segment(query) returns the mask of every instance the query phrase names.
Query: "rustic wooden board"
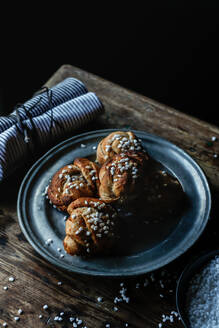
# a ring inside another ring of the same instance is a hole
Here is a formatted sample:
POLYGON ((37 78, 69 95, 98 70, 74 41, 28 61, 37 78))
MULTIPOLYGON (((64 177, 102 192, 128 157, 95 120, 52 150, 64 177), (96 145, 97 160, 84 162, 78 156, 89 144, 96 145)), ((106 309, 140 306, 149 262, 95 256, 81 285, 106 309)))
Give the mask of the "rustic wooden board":
MULTIPOLYGON (((185 254, 162 270, 158 270, 152 274, 126 279, 110 279, 96 278, 67 273, 57 269, 41 258, 25 240, 17 222, 16 206, 17 192, 26 170, 14 175, 6 182, 0 186, 1 197, 0 202, 0 316, 0 323, 7 322, 9 327, 73 327, 69 320, 70 316, 81 318, 84 323, 77 326, 94 328, 105 327, 108 322, 112 327, 126 327, 126 322, 132 327, 156 328, 162 320, 162 314, 169 315, 176 310, 175 299, 175 290, 176 280, 184 266, 193 256, 206 249, 218 248, 218 243, 216 231, 216 220, 219 213, 218 205, 219 201, 219 160, 216 156, 219 152, 219 141, 212 142, 211 138, 215 136, 219 140, 219 132, 218 128, 151 100, 75 67, 68 65, 63 65, 46 84, 52 86, 67 77, 72 76, 82 80, 90 91, 94 91, 101 99, 105 107, 105 113, 85 129, 90 130, 94 129, 127 127, 147 131, 163 137, 173 142, 188 152, 199 164, 206 174, 211 186, 213 205, 211 219, 205 232, 196 244, 185 254), (114 298, 119 297, 120 283, 127 287, 126 295, 131 298, 129 303, 123 302, 114 305, 114 298), (58 323, 54 321, 54 317, 63 311, 65 311, 64 320, 58 323), (14 319, 20 307, 24 312, 17 323, 14 319), (14 282, 7 281, 10 276, 16 277, 14 282), (48 304, 48 311, 41 309, 44 304, 48 304), (97 297, 103 297, 102 303, 97 301, 97 297), (3 286, 8 286, 8 290, 4 290, 3 286), (114 306, 118 307, 118 311, 114 311, 114 306), (39 319, 39 314, 43 314, 43 318, 39 319), (60 280, 63 285, 57 285, 60 280)), ((182 327, 180 321, 175 317, 174 324, 167 321, 163 323, 163 327, 182 327)))

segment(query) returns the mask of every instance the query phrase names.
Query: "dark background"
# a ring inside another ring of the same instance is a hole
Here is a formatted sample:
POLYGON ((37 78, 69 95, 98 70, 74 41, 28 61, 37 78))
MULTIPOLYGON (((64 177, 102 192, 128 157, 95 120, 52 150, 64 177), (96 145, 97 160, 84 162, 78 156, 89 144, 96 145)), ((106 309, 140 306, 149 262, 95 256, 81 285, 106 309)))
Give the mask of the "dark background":
POLYGON ((10 112, 15 104, 26 100, 63 64, 70 64, 74 65, 173 107, 184 112, 217 125, 218 121, 217 113, 219 105, 218 92, 219 54, 218 50, 219 20, 219 2, 199 1, 197 4, 177 1, 156 1, 143 7, 136 6, 127 8, 127 3, 120 11, 114 3, 106 3, 100 12, 91 9, 84 3, 84 8, 80 9, 64 7, 52 8, 49 13, 39 7, 33 9, 34 15, 17 16, 14 20, 11 16, 10 21, 3 26, 1 44, 2 65, 0 77, 0 110, 1 114, 10 112))

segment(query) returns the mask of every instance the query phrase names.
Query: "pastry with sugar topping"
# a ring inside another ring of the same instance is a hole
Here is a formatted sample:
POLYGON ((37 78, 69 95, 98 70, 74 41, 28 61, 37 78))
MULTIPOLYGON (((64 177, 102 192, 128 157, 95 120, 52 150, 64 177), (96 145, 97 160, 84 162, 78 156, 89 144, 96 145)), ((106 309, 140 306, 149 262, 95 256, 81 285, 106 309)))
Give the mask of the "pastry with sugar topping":
POLYGON ((88 255, 108 253, 116 240, 115 231, 117 223, 117 213, 111 206, 96 198, 81 197, 70 204, 67 210, 69 214, 69 218, 66 222, 66 236, 63 243, 67 253, 71 255, 88 255))
POLYGON ((142 187, 143 189, 143 178, 147 171, 147 167, 149 162, 148 157, 146 153, 140 152, 137 153, 133 152, 128 152, 124 153, 118 154, 115 155, 105 163, 103 165, 100 170, 99 175, 100 182, 99 193, 101 199, 106 202, 109 203, 120 200, 120 203, 127 203, 125 202, 136 198, 139 194, 142 187))
POLYGON ((102 140, 101 141, 98 145, 97 152, 97 159, 98 163, 102 165, 116 154, 124 153, 133 151, 134 152, 142 151, 143 149, 141 143, 137 137, 135 136, 133 132, 129 131, 128 132, 122 131, 118 131, 110 134, 102 140))
POLYGON ((89 197, 94 197, 98 194, 99 180, 99 169, 97 165, 91 161, 85 158, 76 158, 73 164, 67 165, 59 169, 54 175, 48 188, 48 197, 54 206, 55 205, 59 210, 66 211, 69 204, 80 197, 88 196, 89 197))

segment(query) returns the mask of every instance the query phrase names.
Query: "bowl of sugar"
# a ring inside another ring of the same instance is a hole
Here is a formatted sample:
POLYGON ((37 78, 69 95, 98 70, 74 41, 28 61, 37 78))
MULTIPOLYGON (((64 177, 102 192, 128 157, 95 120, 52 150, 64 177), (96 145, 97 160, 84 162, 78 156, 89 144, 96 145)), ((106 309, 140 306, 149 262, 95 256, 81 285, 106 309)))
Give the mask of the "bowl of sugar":
POLYGON ((186 328, 219 328, 219 250, 213 250, 201 254, 189 264, 187 266, 182 273, 177 283, 176 294, 176 301, 178 313, 180 314, 182 322, 186 328))

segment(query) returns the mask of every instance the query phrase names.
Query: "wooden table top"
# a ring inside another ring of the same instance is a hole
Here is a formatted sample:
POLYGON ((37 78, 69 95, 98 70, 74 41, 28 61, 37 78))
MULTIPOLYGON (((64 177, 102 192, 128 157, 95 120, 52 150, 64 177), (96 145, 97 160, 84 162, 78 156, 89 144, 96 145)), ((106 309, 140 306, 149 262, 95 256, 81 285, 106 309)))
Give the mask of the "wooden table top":
POLYGON ((16 203, 18 190, 25 172, 13 176, 0 186, 1 197, 0 203, 0 326, 5 322, 11 327, 73 327, 73 322, 69 318, 75 317, 74 326, 92 328, 113 327, 133 327, 152 328, 159 327, 159 322, 164 327, 182 328, 182 324, 173 312, 174 323, 162 321, 162 315, 170 316, 172 311, 176 311, 175 296, 176 281, 185 265, 192 258, 204 250, 218 248, 218 239, 216 233, 216 223, 219 212, 219 156, 219 129, 216 127, 138 94, 70 65, 64 65, 56 72, 46 84, 49 88, 69 76, 77 78, 84 82, 89 91, 95 92, 104 104, 105 112, 98 120, 88 126, 85 130, 129 127, 130 129, 143 130, 160 136, 176 144, 190 154, 199 164, 207 176, 212 194, 212 205, 211 218, 203 234, 191 249, 166 267, 149 274, 125 279, 99 278, 67 273, 58 269, 47 262, 36 253, 26 240, 20 230, 17 219, 16 203), (120 291, 125 286, 125 294, 129 299, 128 303, 124 300, 118 304, 114 303, 115 298, 120 296, 120 291), (64 311, 63 320, 59 322, 53 320, 64 311), (48 310, 43 309, 44 304, 48 304, 48 310), (10 281, 8 277, 15 277, 14 281, 10 281), (23 310, 23 314, 18 314, 19 309, 23 310), (19 321, 14 320, 17 316, 21 317, 19 321))

